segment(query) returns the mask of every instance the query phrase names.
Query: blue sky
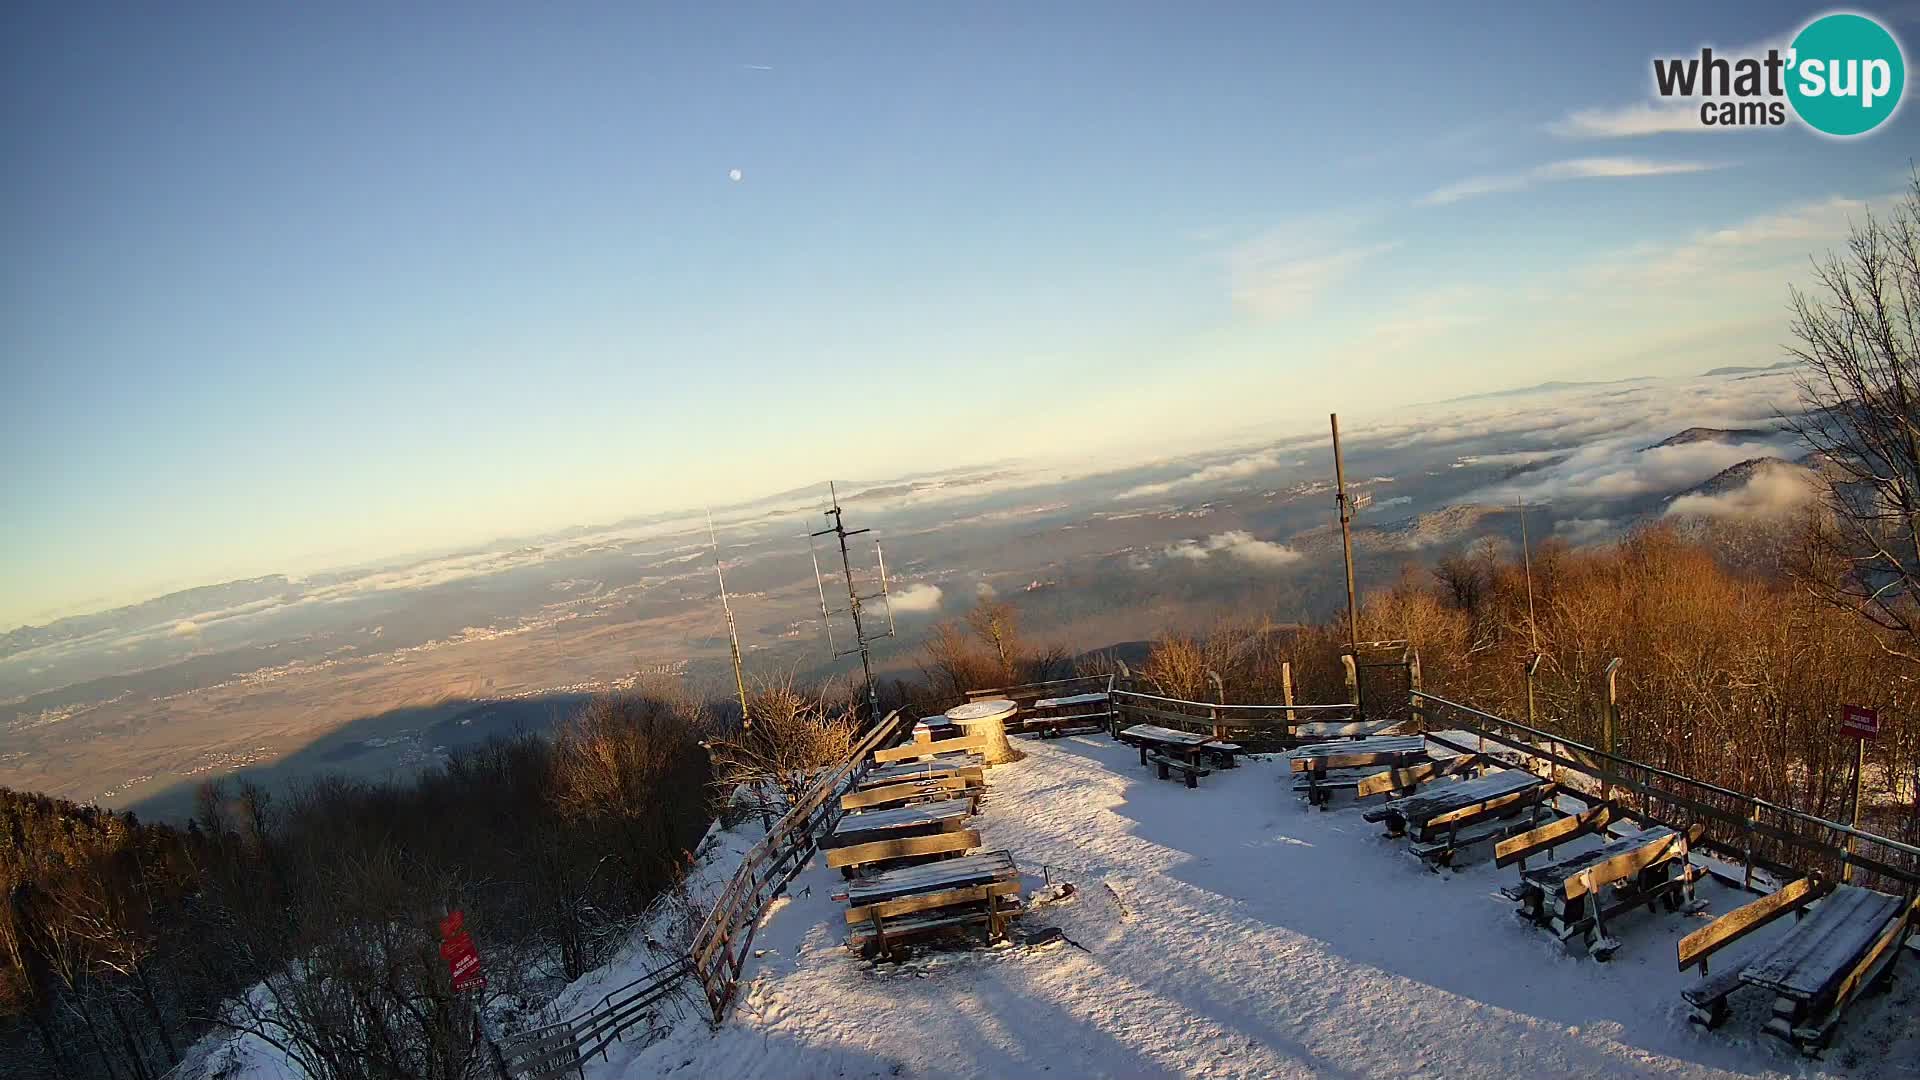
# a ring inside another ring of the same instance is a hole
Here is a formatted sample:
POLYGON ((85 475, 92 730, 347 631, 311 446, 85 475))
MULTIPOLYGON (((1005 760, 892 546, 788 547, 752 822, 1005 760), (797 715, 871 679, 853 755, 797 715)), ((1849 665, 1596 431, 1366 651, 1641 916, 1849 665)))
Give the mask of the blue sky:
MULTIPOLYGON (((1544 379, 1683 373, 1779 358, 1786 284, 1863 209, 1901 188, 1920 123, 1911 107, 1866 139, 1831 141, 1798 128, 1722 133, 1649 130, 1650 57, 1784 39, 1823 7, 1747 4, 1320 11, 1296 5, 968 5, 935 12, 890 5, 469 5, 398 13, 370 5, 15 6, 0 33, 0 229, 0 625, 39 620, 189 584, 322 566, 791 487, 830 476, 878 476, 1007 456, 1146 459, 1229 433, 1299 431, 1325 418, 1544 379)), ((1871 9, 1906 42, 1920 41, 1920 11, 1871 9)))

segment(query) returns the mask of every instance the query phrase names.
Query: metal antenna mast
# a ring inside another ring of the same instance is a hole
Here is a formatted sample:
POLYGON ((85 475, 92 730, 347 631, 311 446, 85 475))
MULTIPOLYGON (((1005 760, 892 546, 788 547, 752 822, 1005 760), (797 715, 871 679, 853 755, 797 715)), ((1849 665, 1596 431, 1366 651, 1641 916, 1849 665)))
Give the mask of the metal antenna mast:
MULTIPOLYGON (((814 538, 829 535, 837 537, 848 597, 847 611, 853 624, 855 644, 851 649, 833 651, 835 659, 858 653, 861 659, 870 719, 878 719, 878 697, 872 673, 870 643, 894 635, 893 621, 884 568, 884 559, 876 539, 876 552, 880 565, 880 592, 863 596, 857 591, 847 539, 868 533, 870 529, 847 530, 844 526, 842 509, 837 499, 837 488, 829 481, 831 508, 824 513, 833 522, 829 527, 809 534, 810 549, 814 538), (862 614, 862 605, 876 599, 884 601, 888 614, 888 631, 868 636, 862 614)), ((816 551, 814 558, 817 585, 820 591, 824 623, 828 626, 829 646, 832 651, 831 617, 836 613, 828 608, 819 571, 816 551)))
POLYGON ((751 715, 748 708, 748 699, 744 684, 742 656, 738 640, 736 624, 724 580, 721 557, 711 513, 709 508, 706 514, 722 605, 729 637, 732 663, 739 703, 742 710, 742 728, 751 728, 751 715))

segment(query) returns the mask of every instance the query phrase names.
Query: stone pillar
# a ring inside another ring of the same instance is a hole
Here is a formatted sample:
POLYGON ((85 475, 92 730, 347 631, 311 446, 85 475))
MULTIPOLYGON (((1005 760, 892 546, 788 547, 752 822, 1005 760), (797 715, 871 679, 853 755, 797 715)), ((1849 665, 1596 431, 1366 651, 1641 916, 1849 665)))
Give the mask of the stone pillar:
POLYGON ((1012 700, 990 699, 959 705, 945 714, 964 730, 968 739, 978 734, 984 737, 986 744, 982 751, 983 759, 990 765, 1014 761, 1023 756, 1013 749, 1005 731, 1005 723, 1017 713, 1017 706, 1012 700))

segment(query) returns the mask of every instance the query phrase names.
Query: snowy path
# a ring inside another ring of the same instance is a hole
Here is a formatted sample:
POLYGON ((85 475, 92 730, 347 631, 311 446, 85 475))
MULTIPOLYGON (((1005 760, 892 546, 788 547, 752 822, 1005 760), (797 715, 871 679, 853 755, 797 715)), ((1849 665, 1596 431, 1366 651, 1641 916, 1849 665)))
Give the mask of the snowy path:
MULTIPOLYGON (((1025 915, 1028 925, 1057 925, 1089 951, 1062 946, 937 954, 899 966, 868 966, 846 953, 843 908, 828 898, 840 879, 816 859, 762 924, 741 1000, 720 1032, 688 1016, 663 1041, 589 1065, 587 1080, 638 1077, 960 1076, 1434 1077, 1841 1076, 1920 1078, 1920 979, 1909 956, 1894 992, 1858 1007, 1824 1062, 1809 1062, 1758 1031, 1765 994, 1736 995, 1734 1017, 1716 1033, 1686 1024, 1673 945, 1708 916, 1633 913, 1612 924, 1624 947, 1609 965, 1577 955, 1518 920, 1496 890, 1518 874, 1479 863, 1458 874, 1432 874, 1347 805, 1328 813, 1305 810, 1288 789, 1276 760, 1211 775, 1196 792, 1153 778, 1130 749, 1090 735, 1051 742, 1021 741, 1028 759, 989 771, 989 797, 977 822, 988 848, 1009 848, 1037 886, 1042 863, 1078 885, 1075 900, 1025 915)), ((1720 913, 1739 903, 1738 894, 1708 883, 1701 892, 1720 913)))

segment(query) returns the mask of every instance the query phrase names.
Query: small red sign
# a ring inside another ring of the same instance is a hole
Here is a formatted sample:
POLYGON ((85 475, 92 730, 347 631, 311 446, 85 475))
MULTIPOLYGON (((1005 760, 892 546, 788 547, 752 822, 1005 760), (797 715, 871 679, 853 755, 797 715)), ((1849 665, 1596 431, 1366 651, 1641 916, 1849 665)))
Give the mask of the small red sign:
POLYGON ((481 969, 477 949, 470 935, 464 931, 464 916, 462 911, 454 910, 439 923, 443 941, 439 951, 448 964, 454 990, 460 992, 485 988, 487 982, 481 969))
POLYGON ((1864 739, 1876 737, 1880 729, 1878 716, 1876 710, 1854 705, 1843 706, 1843 714, 1841 729, 1843 733, 1864 739))

